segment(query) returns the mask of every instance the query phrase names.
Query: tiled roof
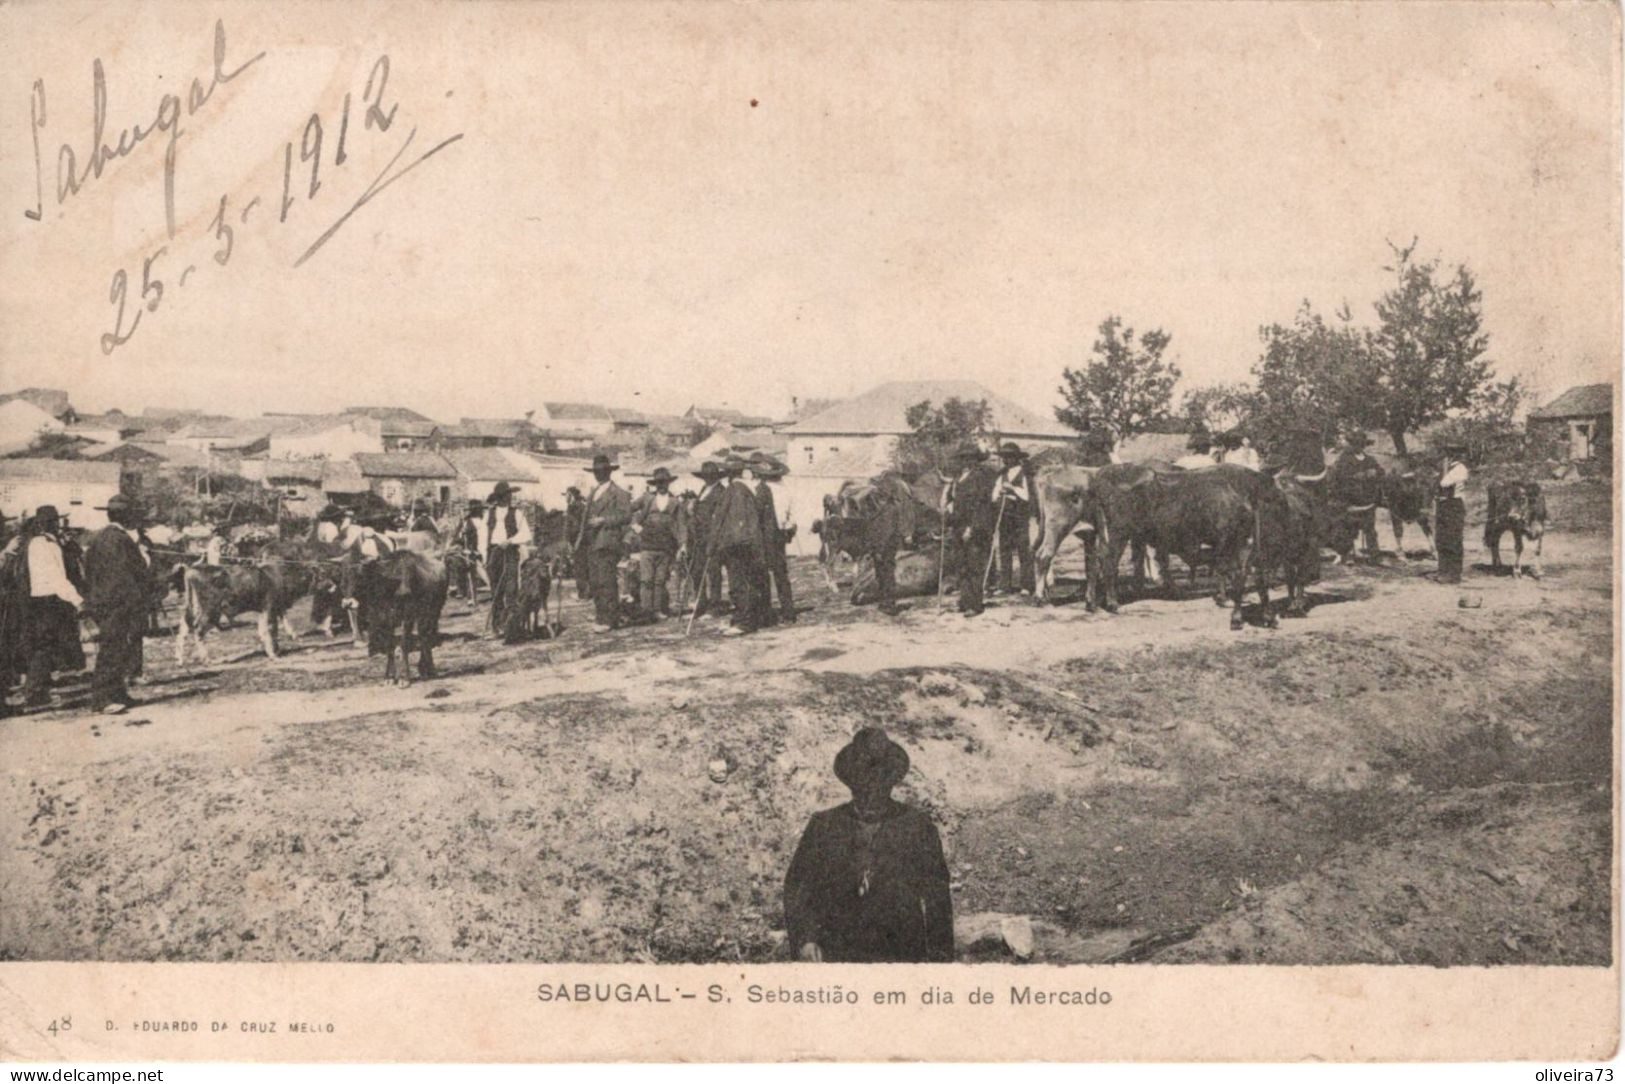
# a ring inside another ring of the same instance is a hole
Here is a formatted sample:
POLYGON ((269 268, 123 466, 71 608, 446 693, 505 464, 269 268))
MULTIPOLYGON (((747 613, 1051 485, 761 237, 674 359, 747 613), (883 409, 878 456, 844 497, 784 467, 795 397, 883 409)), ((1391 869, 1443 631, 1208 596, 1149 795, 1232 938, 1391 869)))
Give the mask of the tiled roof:
POLYGON ((40 458, 0 458, 0 481, 52 481, 73 484, 105 484, 118 485, 122 471, 120 464, 113 462, 40 458))
POLYGON ((549 402, 542 404, 549 419, 558 421, 613 420, 611 412, 603 405, 587 403, 549 402))
POLYGON ((369 477, 402 478, 456 478, 456 471, 443 455, 438 453, 413 451, 388 453, 357 453, 353 458, 362 475, 369 477))
POLYGON ((902 435, 909 431, 905 418, 908 409, 919 402, 929 401, 938 406, 950 398, 971 402, 985 400, 992 412, 990 431, 1002 437, 1068 437, 1076 435, 1073 430, 1053 419, 1041 416, 993 393, 983 386, 972 381, 902 381, 883 384, 860 395, 837 403, 826 410, 787 427, 782 431, 789 434, 902 435))
POLYGON ((1603 415, 1612 413, 1613 393, 1612 385, 1604 383, 1572 387, 1551 402, 1530 412, 1530 418, 1557 418, 1592 415, 1603 415))
POLYGON ((471 448, 467 449, 449 449, 440 454, 452 465, 456 472, 471 480, 523 482, 540 480, 534 469, 525 467, 513 457, 504 454, 504 449, 494 448, 471 448))

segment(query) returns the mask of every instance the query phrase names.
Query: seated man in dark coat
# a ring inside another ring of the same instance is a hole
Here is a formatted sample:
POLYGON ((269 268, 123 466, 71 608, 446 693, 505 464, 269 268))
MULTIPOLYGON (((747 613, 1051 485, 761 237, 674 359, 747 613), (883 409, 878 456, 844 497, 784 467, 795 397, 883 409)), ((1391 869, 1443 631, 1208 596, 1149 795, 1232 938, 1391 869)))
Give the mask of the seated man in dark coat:
POLYGON ((790 864, 785 883, 784 908, 790 949, 796 959, 815 962, 945 962, 953 960, 954 942, 948 872, 937 830, 925 814, 893 800, 889 793, 908 773, 909 755, 879 728, 863 728, 835 758, 835 775, 852 790, 853 801, 812 815, 790 864))

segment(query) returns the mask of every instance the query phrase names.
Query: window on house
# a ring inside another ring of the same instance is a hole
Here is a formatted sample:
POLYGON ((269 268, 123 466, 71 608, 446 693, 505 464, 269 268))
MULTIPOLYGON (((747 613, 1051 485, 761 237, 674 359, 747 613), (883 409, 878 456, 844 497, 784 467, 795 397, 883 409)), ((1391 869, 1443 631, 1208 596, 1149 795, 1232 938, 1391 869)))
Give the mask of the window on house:
POLYGON ((806 446, 805 449, 806 462, 810 465, 814 463, 814 450, 812 446, 806 446))

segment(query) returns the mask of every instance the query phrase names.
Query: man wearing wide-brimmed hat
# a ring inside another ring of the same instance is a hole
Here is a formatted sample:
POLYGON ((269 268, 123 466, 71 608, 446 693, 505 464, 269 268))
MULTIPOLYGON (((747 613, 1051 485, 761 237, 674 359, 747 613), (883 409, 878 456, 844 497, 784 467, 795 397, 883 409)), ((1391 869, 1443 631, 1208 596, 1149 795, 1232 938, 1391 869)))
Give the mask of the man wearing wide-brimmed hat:
POLYGON ((762 586, 764 606, 772 613, 770 590, 778 593, 778 620, 784 623, 796 623, 796 614, 788 569, 787 548, 797 529, 793 519, 794 511, 789 490, 782 482, 789 468, 765 452, 759 452, 752 456, 754 472, 759 480, 755 489, 763 527, 765 574, 762 586))
POLYGON ((1463 580, 1465 508, 1463 497, 1464 489, 1469 477, 1466 461, 1467 447, 1458 441, 1441 444, 1442 463, 1436 498, 1435 533, 1438 562, 1438 583, 1458 584, 1463 580))
POLYGON ((143 520, 140 508, 121 494, 110 498, 104 510, 110 524, 94 534, 86 548, 84 613, 95 621, 99 632, 91 699, 92 710, 116 715, 132 705, 127 683, 140 671, 143 639, 146 622, 148 568, 135 537, 143 520))
POLYGON ((988 571, 996 511, 992 497, 997 471, 985 464, 986 454, 975 443, 965 443, 957 449, 952 459, 956 477, 943 493, 944 520, 957 572, 959 612, 968 618, 980 615, 984 609, 984 581, 988 571))
POLYGON ((1080 437, 1082 467, 1102 467, 1111 465, 1116 462, 1112 432, 1103 425, 1095 424, 1080 437))
POLYGON ((949 877, 938 831, 924 813, 894 800, 890 793, 909 772, 909 754, 877 727, 860 729, 835 758, 834 773, 851 791, 852 801, 811 815, 790 864, 785 881, 784 906, 788 945, 794 959, 811 962, 948 962, 954 958, 954 942, 949 877))
POLYGON ((1346 510, 1343 526, 1344 533, 1335 548, 1341 550, 1344 543, 1352 547, 1350 539, 1358 538, 1367 557, 1376 557, 1379 553, 1376 532, 1376 507, 1380 501, 1384 472, 1382 466, 1367 452, 1372 441, 1364 430, 1355 430, 1345 437, 1342 451, 1330 467, 1328 474, 1329 494, 1335 505, 1346 510))
POLYGON ((705 460, 693 474, 702 480, 702 487, 693 504, 690 514, 688 552, 679 554, 680 563, 686 557, 687 573, 695 602, 695 618, 705 617, 709 613, 719 613, 731 608, 724 602, 721 584, 722 573, 721 564, 710 560, 713 525, 727 481, 727 475, 721 463, 715 460, 705 460))
POLYGON ((595 608, 595 631, 602 633, 621 627, 621 619, 617 567, 624 554, 623 534, 632 520, 632 500, 630 494, 612 480, 619 467, 608 455, 600 453, 594 457, 591 468, 596 483, 585 499, 582 544, 586 548, 589 589, 595 608))
POLYGON ((640 496, 633 505, 631 524, 638 543, 640 602, 644 620, 654 621, 671 614, 668 586, 677 555, 688 546, 688 514, 683 501, 668 491, 675 477, 664 465, 656 468, 649 478, 650 489, 640 496))
POLYGON ((54 505, 41 505, 25 526, 27 540, 24 551, 28 581, 27 630, 28 646, 27 705, 42 706, 49 704, 53 672, 83 669, 84 658, 79 639, 77 612, 83 602, 81 594, 70 578, 58 533, 62 528, 62 519, 54 505))
POLYGON ((1012 573, 1015 562, 1019 557, 1020 569, 1019 590, 1031 596, 1035 588, 1035 571, 1030 526, 1037 513, 1038 501, 1035 481, 1028 456, 1016 443, 1007 441, 1000 445, 999 456, 1002 466, 993 494, 998 516, 997 525, 999 576, 1000 593, 1013 594, 1019 587, 1012 573))
POLYGON ((515 488, 505 481, 498 481, 487 498, 483 539, 485 548, 482 556, 491 584, 492 591, 488 623, 490 632, 512 642, 518 638, 520 614, 518 608, 519 581, 521 564, 532 541, 532 532, 528 519, 514 504, 515 488))
POLYGON ((766 599, 766 548, 760 507, 754 488, 754 469, 748 459, 730 454, 722 464, 728 480, 722 491, 712 524, 711 561, 727 570, 729 593, 733 607, 731 626, 723 635, 734 636, 752 633, 770 623, 771 616, 766 599))

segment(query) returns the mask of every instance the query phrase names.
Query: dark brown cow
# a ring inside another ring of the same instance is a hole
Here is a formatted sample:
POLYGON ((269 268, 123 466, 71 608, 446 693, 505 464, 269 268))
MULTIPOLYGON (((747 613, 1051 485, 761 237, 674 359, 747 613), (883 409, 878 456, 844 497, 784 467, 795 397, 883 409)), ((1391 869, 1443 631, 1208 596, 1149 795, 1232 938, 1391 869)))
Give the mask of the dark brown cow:
MULTIPOLYGON (((1104 518, 1101 567, 1103 607, 1114 612, 1118 605, 1116 581, 1123 550, 1136 542, 1154 548, 1161 559, 1173 554, 1189 565, 1201 560, 1218 570, 1231 606, 1231 628, 1243 627, 1242 602, 1251 575, 1263 567, 1254 554, 1263 521, 1271 515, 1270 506, 1282 500, 1271 478, 1247 468, 1222 464, 1211 468, 1158 472, 1136 465, 1115 465, 1098 469, 1092 484, 1104 518)), ((1260 573, 1258 587, 1267 623, 1277 624, 1269 606, 1267 578, 1260 573)), ((1286 513, 1275 509, 1285 522, 1286 513)))
POLYGON ((1403 538, 1406 523, 1416 523, 1426 540, 1430 557, 1436 556, 1431 520, 1437 485, 1437 473, 1402 458, 1375 456, 1385 469, 1379 500, 1381 507, 1387 507, 1399 557, 1405 557, 1403 538))
POLYGON ((1541 573, 1541 555, 1547 518, 1547 505, 1538 483, 1518 481, 1496 481, 1488 487, 1488 503, 1484 536, 1484 543, 1491 556, 1492 568, 1498 571, 1503 567, 1499 551, 1500 538, 1505 533, 1511 532, 1514 541, 1513 576, 1520 577, 1523 572, 1522 559, 1525 539, 1533 540, 1535 547, 1534 575, 1538 578, 1541 573))
POLYGON ((435 677, 433 650, 438 643, 439 623, 449 589, 444 563, 436 557, 414 551, 397 551, 361 566, 356 579, 357 598, 367 614, 368 654, 386 655, 385 679, 403 685, 411 683, 410 652, 416 648, 419 654, 417 673, 426 680, 435 677), (400 657, 397 667, 396 650, 400 657))

